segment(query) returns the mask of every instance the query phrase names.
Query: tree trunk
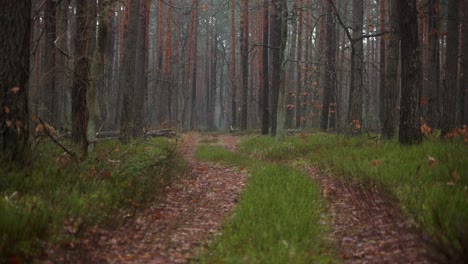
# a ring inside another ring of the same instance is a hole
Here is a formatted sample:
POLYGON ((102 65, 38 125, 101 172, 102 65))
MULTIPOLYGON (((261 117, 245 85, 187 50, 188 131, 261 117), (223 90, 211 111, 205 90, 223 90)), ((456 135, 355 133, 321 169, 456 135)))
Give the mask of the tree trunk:
POLYGON ((81 144, 83 155, 87 155, 88 142, 87 135, 88 118, 87 97, 87 93, 89 80, 88 76, 89 72, 89 64, 87 44, 89 40, 89 34, 86 22, 86 14, 88 14, 88 1, 76 1, 76 27, 75 50, 75 58, 74 73, 72 93, 72 137, 75 142, 81 144))
MULTIPOLYGON (((263 79, 262 83, 263 83, 261 103, 262 107, 262 134, 267 135, 269 131, 269 89, 270 85, 269 82, 269 70, 268 72, 269 64, 269 49, 265 46, 262 50, 262 54, 263 58, 262 60, 263 66, 262 64, 263 79)), ((269 38, 269 25, 270 21, 269 16, 269 0, 265 0, 263 10, 263 44, 268 46, 269 38)))
POLYGON ((241 0, 241 19, 240 23, 241 33, 241 55, 242 89, 242 99, 240 123, 240 127, 243 131, 247 129, 247 125, 248 101, 247 103, 248 97, 249 69, 248 65, 249 65, 248 47, 249 43, 249 19, 248 4, 248 0, 241 0))
POLYGON ((198 127, 197 107, 197 102, 196 104, 197 96, 197 75, 198 65, 197 67, 198 59, 198 31, 199 17, 198 19, 199 11, 198 13, 199 7, 199 0, 193 0, 192 12, 194 12, 192 22, 193 28, 192 59, 193 57, 192 74, 191 76, 192 80, 192 91, 191 109, 190 128, 194 130, 198 127))
POLYGON ((286 72, 285 68, 286 56, 285 52, 287 37, 287 21, 288 15, 287 0, 280 0, 280 2, 277 6, 277 11, 280 17, 279 19, 278 26, 280 29, 280 41, 279 50, 280 56, 279 60, 280 64, 279 75, 279 87, 277 109, 277 118, 276 139, 283 139, 284 137, 285 120, 286 114, 286 72))
POLYGON ((56 109, 55 105, 57 104, 57 94, 55 84, 56 69, 55 52, 55 42, 57 37, 56 30, 56 15, 57 3, 53 1, 45 1, 44 25, 45 47, 43 51, 42 59, 44 64, 44 67, 42 76, 40 89, 43 89, 42 95, 43 93, 42 101, 43 108, 41 119, 55 127, 58 126, 55 109, 56 109))
MULTIPOLYGON (((380 55, 379 88, 379 119, 381 123, 383 123, 384 117, 384 108, 383 108, 385 97, 384 99, 383 92, 384 92, 386 83, 385 84, 386 74, 385 75, 386 67, 386 42, 385 38, 381 37, 379 45, 380 49, 379 51, 380 55)), ((383 33, 386 29, 386 4, 387 0, 380 0, 380 29, 383 33)))
POLYGON ((445 87, 443 95, 443 109, 441 123, 441 136, 444 137, 455 129, 457 125, 456 119, 457 115, 457 100, 459 99, 458 86, 458 73, 459 27, 459 0, 450 0, 448 6, 448 15, 447 28, 448 32, 447 39, 446 75, 445 87))
POLYGON ((400 23, 401 45, 402 72, 401 77, 401 83, 402 87, 399 135, 399 142, 402 144, 411 144, 420 143, 422 138, 420 127, 420 115, 421 79, 421 59, 420 55, 418 37, 417 8, 417 0, 400 0, 400 23))
POLYGON ((4 29, 0 35, 0 54, 2 54, 2 59, 0 62, 0 149, 1 153, 0 158, 4 158, 6 162, 11 161, 24 162, 29 151, 28 143, 29 133, 28 92, 27 85, 29 74, 30 39, 31 23, 30 19, 31 11, 31 1, 4 1, 0 13, 0 28, 4 29))
POLYGON ((131 1, 129 20, 129 26, 124 46, 125 50, 123 56, 122 73, 120 77, 120 82, 119 86, 123 93, 122 100, 120 131, 120 141, 123 143, 129 143, 131 139, 133 130, 135 125, 134 120, 135 115, 134 111, 135 95, 134 91, 135 79, 136 53, 137 49, 139 18, 140 0, 131 1))
POLYGON ((328 43, 326 50, 325 82, 324 85, 323 108, 322 112, 321 129, 325 132, 329 127, 332 128, 334 127, 334 120, 335 110, 331 109, 335 101, 334 95, 336 90, 336 47, 332 44, 336 42, 335 31, 336 28, 334 23, 332 6, 329 2, 325 3, 327 8, 326 25, 326 43, 328 43))
POLYGON ((468 125, 468 1, 465 0, 464 6, 462 10, 464 15, 463 25, 464 29, 463 34, 464 34, 463 38, 462 54, 463 52, 462 61, 462 72, 463 80, 462 85, 460 88, 461 94, 459 96, 463 98, 463 102, 461 105, 460 113, 462 113, 460 119, 462 125, 468 125))
POLYGON ((235 5, 236 1, 232 0, 231 3, 231 115, 232 113, 231 127, 237 127, 237 100, 236 73, 236 29, 235 25, 236 25, 235 5))
POLYGON ((363 0, 353 0, 353 39, 351 45, 351 61, 350 94, 348 116, 347 121, 354 132, 360 133, 362 121, 362 106, 363 104, 362 91, 364 83, 363 80, 363 41, 362 37, 363 25, 363 0))
POLYGON ((271 109, 270 113, 271 121, 271 135, 276 136, 277 130, 277 120, 278 104, 278 100, 280 85, 280 74, 281 60, 280 56, 281 40, 281 13, 280 0, 273 0, 273 11, 271 15, 272 17, 272 24, 270 34, 271 58, 272 62, 272 66, 271 99, 271 109))
MULTIPOLYGON (((299 0, 298 9, 299 7, 298 16, 298 38, 297 43, 298 47, 297 56, 297 86, 296 92, 295 111, 295 128, 298 129, 301 127, 301 122, 302 102, 301 98, 302 98, 303 85, 302 72, 302 68, 304 64, 302 62, 303 57, 302 55, 303 31, 303 27, 304 5, 303 0, 299 0)), ((305 52, 309 52, 306 49, 305 52)))
POLYGON ((429 0, 428 2, 429 20, 428 18, 429 26, 428 24, 429 60, 428 65, 429 69, 428 73, 429 83, 428 99, 427 106, 428 110, 427 119, 427 123, 432 127, 437 128, 439 127, 440 111, 440 99, 439 95, 440 91, 440 56, 439 52, 440 48, 439 39, 439 22, 438 24, 439 16, 439 0, 429 0))

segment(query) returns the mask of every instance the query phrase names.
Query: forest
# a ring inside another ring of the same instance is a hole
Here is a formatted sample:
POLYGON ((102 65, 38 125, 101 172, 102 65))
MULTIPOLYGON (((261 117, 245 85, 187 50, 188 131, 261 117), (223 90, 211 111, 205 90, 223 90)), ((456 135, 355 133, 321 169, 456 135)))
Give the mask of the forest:
POLYGON ((468 85, 468 0, 54 0, 3 0, 0 14, 0 262, 27 263, 41 260, 62 263, 178 263, 182 262, 221 263, 339 263, 384 262, 463 263, 468 260, 468 85))

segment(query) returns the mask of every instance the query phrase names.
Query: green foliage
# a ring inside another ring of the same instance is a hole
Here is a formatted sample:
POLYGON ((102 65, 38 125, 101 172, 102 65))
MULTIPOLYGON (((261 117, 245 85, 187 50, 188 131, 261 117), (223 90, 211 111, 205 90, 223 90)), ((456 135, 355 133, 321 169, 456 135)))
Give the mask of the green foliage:
MULTIPOLYGON (((439 244, 454 251, 468 250, 468 243, 461 236, 468 233, 468 163, 467 146, 457 139, 450 142, 435 140, 428 140, 419 145, 411 146, 402 146, 395 141, 383 142, 377 142, 364 135, 359 137, 343 138, 335 135, 319 134, 314 134, 306 137, 292 137, 281 143, 275 143, 274 139, 263 137, 253 138, 244 142, 241 147, 242 151, 253 156, 275 161, 287 161, 294 164, 302 164, 311 163, 320 167, 324 170, 332 170, 336 175, 360 182, 370 188, 379 188, 383 191, 388 193, 400 201, 405 211, 414 217, 422 228, 432 234, 439 244)), ((451 252, 456 255, 461 252, 451 252)))
POLYGON ((205 263, 333 263, 332 250, 324 243, 323 238, 326 234, 326 227, 323 223, 323 204, 320 198, 318 185, 307 177, 304 173, 287 166, 276 165, 250 158, 243 154, 231 152, 219 147, 201 146, 197 152, 197 158, 205 160, 214 161, 248 168, 251 172, 251 177, 242 195, 238 206, 235 210, 233 216, 224 223, 221 236, 217 237, 197 261, 205 263))
POLYGON ((59 152, 56 146, 44 144, 37 150, 35 162, 30 167, 11 169, 0 168, 0 234, 0 257, 8 255, 20 255, 24 256, 36 254, 47 241, 65 241, 75 235, 79 235, 80 230, 94 224, 117 225, 119 217, 155 199, 163 185, 168 184, 178 170, 184 169, 184 165, 172 151, 174 143, 166 139, 153 139, 125 145, 112 141, 98 143, 93 153, 84 162, 76 163, 68 156, 59 152))

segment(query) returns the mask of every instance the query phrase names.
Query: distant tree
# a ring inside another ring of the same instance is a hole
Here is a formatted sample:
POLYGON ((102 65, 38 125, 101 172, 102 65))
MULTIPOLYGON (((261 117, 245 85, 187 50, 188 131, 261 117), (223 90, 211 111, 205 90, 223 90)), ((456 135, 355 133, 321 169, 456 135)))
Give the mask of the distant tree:
POLYGON ((401 91, 399 141, 402 144, 411 144, 420 143, 422 138, 420 127, 420 110, 421 88, 421 61, 418 39, 417 6, 417 0, 399 0, 401 45, 401 61, 402 65, 401 74, 401 91))
POLYGON ((199 0, 192 0, 192 16, 191 20, 192 36, 193 37, 192 42, 192 66, 191 71, 192 69, 191 76, 191 96, 190 127, 192 130, 196 128, 198 124, 197 125, 198 120, 197 115, 197 88, 198 54, 198 36, 199 14, 199 0))
POLYGON ((3 57, 0 61, 0 147, 1 157, 7 160, 21 162, 25 160, 29 150, 28 144, 29 132, 29 119, 27 93, 28 95, 29 60, 30 56, 31 4, 30 0, 23 1, 3 1, 0 13, 0 27, 3 31, 0 35, 0 53, 3 57))
POLYGON ((468 125, 468 1, 465 0, 463 10, 464 17, 463 18, 463 29, 464 27, 463 35, 462 58, 462 74, 463 80, 460 87, 461 93, 460 98, 461 96, 462 102, 460 112, 461 112, 460 121, 461 125, 468 125))
POLYGON ((458 64, 459 48, 459 14, 460 0, 450 0, 448 4, 448 8, 447 29, 448 33, 447 38, 446 69, 445 77, 446 77, 443 95, 443 105, 441 123, 441 136, 443 137, 454 130, 457 125, 457 102, 459 98, 458 85, 458 64))

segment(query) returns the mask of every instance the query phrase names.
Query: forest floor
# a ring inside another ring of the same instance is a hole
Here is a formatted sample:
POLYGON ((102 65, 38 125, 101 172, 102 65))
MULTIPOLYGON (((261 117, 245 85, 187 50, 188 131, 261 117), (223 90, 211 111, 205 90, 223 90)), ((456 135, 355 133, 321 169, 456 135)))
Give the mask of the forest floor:
MULTIPOLYGON (((195 155, 197 144, 208 142, 221 145, 234 152, 242 138, 231 135, 204 135, 191 133, 183 136, 180 150, 189 167, 188 174, 171 186, 167 187, 164 197, 153 206, 137 214, 113 232, 93 230, 80 244, 79 260, 72 256, 62 257, 56 260, 64 262, 101 263, 185 263, 196 257, 206 242, 212 240, 220 230, 222 220, 229 216, 238 201, 239 196, 248 179, 247 172, 233 167, 197 161, 195 155)), ((323 198, 327 201, 331 230, 329 239, 337 247, 338 257, 346 263, 429 263, 433 262, 428 256, 429 251, 422 237, 416 229, 414 222, 403 214, 397 203, 378 191, 371 191, 349 181, 342 180, 319 171, 311 166, 308 171, 311 178, 320 182, 323 198)))

